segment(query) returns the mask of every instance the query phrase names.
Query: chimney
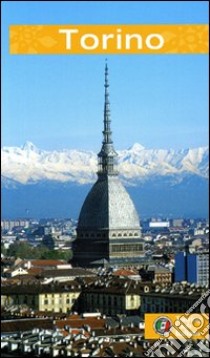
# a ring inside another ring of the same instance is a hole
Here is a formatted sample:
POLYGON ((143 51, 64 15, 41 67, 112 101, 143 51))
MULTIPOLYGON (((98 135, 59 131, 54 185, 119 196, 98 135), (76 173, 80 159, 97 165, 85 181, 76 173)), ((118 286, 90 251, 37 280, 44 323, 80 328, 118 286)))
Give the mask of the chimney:
POLYGON ((27 269, 30 269, 32 265, 31 266, 31 261, 27 261, 27 269))

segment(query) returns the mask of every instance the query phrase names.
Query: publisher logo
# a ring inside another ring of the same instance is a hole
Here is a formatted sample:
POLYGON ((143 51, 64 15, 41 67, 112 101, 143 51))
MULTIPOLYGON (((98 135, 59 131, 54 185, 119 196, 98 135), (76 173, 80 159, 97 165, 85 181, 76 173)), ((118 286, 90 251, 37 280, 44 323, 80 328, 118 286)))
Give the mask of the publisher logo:
POLYGON ((168 332, 169 332, 172 326, 172 322, 171 321, 168 317, 163 316, 156 319, 156 321, 154 323, 154 328, 155 332, 160 334, 163 335, 168 332))

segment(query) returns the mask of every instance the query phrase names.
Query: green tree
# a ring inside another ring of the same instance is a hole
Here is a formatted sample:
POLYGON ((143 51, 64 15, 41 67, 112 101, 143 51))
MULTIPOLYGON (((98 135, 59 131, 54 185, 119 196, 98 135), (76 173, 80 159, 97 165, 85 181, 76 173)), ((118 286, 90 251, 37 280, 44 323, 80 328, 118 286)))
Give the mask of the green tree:
POLYGON ((43 245, 50 249, 54 249, 55 244, 53 236, 50 234, 49 235, 45 235, 43 238, 42 243, 43 245))
POLYGON ((5 256, 7 255, 7 250, 3 244, 1 244, 1 254, 5 256))
POLYGON ((16 258, 18 257, 22 259, 27 258, 31 258, 32 252, 33 252, 33 248, 31 247, 29 243, 25 242, 19 242, 17 241, 10 245, 10 246, 7 251, 7 255, 9 256, 13 256, 16 258))
POLYGON ((72 251, 72 250, 65 251, 57 250, 51 250, 49 249, 44 251, 41 257, 43 259, 48 259, 63 260, 68 262, 73 256, 72 251))
POLYGON ((63 260, 68 262, 72 257, 73 256, 72 252, 73 251, 69 249, 68 251, 56 250, 51 249, 42 244, 36 247, 31 246, 30 243, 26 242, 22 242, 16 241, 15 243, 11 244, 9 248, 5 252, 6 256, 12 256, 16 258, 27 259, 48 259, 63 260))

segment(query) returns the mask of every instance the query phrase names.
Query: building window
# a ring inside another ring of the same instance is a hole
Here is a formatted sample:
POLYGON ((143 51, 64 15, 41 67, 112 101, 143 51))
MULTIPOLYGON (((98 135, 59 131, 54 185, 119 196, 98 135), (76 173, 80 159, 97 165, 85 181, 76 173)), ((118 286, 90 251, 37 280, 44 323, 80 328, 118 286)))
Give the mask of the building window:
POLYGON ((142 251, 143 247, 142 249, 142 244, 123 244, 119 245, 112 245, 112 252, 131 252, 142 251))
POLYGON ((120 299, 121 307, 125 306, 124 305, 124 300, 122 296, 120 299))

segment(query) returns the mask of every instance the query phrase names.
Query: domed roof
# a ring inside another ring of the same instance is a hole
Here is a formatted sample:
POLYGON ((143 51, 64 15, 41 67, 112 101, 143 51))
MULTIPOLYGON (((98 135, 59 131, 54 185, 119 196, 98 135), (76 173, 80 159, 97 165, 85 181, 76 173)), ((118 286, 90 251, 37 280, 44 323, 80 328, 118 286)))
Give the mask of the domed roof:
POLYGON ((139 218, 133 203, 129 195, 117 176, 113 175, 107 175, 105 176, 99 176, 99 178, 90 191, 86 198, 81 210, 79 218, 78 227, 79 230, 93 229, 135 229, 140 230, 139 218))

